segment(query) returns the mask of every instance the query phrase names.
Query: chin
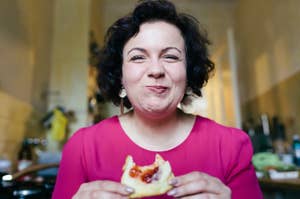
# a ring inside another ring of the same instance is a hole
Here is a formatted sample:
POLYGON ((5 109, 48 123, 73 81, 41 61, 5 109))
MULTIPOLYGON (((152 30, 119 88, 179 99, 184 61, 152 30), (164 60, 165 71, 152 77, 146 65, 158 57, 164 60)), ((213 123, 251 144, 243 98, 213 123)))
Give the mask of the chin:
POLYGON ((144 106, 144 111, 148 112, 147 113, 147 114, 157 117, 164 117, 162 116, 167 115, 177 109, 177 106, 174 106, 172 109, 171 106, 167 105, 165 106, 161 103, 159 104, 155 104, 149 105, 145 107, 144 106))
POLYGON ((139 112, 142 112, 146 114, 152 115, 156 117, 163 117, 166 115, 168 115, 173 112, 177 110, 177 106, 180 101, 180 99, 176 100, 172 99, 163 99, 165 98, 154 99, 149 97, 147 100, 147 98, 143 98, 143 100, 139 100, 139 103, 136 103, 137 106, 134 106, 134 109, 139 110, 139 112))

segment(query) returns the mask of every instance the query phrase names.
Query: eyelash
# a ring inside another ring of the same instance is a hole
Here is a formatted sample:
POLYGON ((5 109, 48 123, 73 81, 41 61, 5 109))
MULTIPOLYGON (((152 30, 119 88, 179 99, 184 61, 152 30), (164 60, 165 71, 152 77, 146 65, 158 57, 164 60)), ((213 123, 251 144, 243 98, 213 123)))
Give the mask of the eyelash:
POLYGON ((179 57, 178 57, 174 55, 165 55, 164 58, 169 59, 175 60, 179 60, 179 57))
MULTIPOLYGON (((136 55, 132 57, 131 56, 130 61, 140 61, 145 59, 145 57, 141 55, 136 55)), ((175 61, 179 60, 179 57, 178 57, 174 55, 166 55, 164 56, 163 57, 163 58, 168 60, 175 61)))
POLYGON ((132 61, 140 60, 144 59, 144 57, 140 55, 136 55, 132 57, 131 56, 130 61, 132 61))

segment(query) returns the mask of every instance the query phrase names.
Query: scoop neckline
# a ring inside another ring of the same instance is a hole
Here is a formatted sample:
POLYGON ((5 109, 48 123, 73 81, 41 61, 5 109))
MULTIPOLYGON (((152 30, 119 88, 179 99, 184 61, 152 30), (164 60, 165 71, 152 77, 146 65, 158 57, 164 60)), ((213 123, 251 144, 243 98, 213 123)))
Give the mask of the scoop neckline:
POLYGON ((115 118, 117 120, 120 131, 125 138, 129 141, 129 143, 135 147, 147 152, 161 153, 165 153, 176 150, 182 147, 191 139, 192 135, 195 130, 197 124, 200 117, 198 116, 194 116, 194 121, 193 125, 191 129, 185 138, 178 144, 173 147, 170 148, 165 150, 154 150, 148 149, 144 147, 141 146, 132 140, 127 134, 121 123, 120 119, 118 115, 116 115, 115 118))

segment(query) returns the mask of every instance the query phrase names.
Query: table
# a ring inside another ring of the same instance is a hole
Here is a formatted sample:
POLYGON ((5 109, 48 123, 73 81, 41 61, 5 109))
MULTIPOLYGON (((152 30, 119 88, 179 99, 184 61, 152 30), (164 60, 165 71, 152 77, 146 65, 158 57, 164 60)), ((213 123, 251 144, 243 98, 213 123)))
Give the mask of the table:
POLYGON ((299 190, 300 192, 300 179, 290 179, 278 180, 274 180, 266 178, 261 178, 263 179, 259 179, 260 186, 263 188, 272 189, 284 189, 295 190, 299 190))
POLYGON ((300 179, 292 179, 278 180, 274 180, 266 178, 261 178, 263 179, 259 179, 259 183, 264 194, 264 198, 267 199, 299 199, 300 197, 300 179))

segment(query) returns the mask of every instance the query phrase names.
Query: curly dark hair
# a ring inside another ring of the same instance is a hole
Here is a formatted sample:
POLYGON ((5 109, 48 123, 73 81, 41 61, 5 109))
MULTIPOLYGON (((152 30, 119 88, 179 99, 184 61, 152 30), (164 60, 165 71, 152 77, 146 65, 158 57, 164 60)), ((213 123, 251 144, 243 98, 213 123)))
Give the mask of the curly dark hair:
MULTIPOLYGON (((119 96, 119 93, 122 87, 121 78, 122 80, 122 66, 123 58, 122 54, 124 46, 129 39, 138 33, 141 25, 146 22, 157 21, 164 21, 174 25, 180 30, 185 42, 187 67, 187 88, 191 89, 193 93, 199 96, 202 96, 201 89, 207 82, 211 73, 214 69, 214 63, 209 58, 207 46, 211 43, 207 38, 207 32, 199 29, 199 23, 193 16, 183 13, 177 13, 175 5, 167 0, 140 0, 132 13, 116 21, 108 30, 105 37, 105 44, 101 51, 98 64, 99 74, 97 80, 100 91, 106 99, 111 101, 118 106, 121 100, 119 96)), ((123 103, 127 108, 131 108, 131 104, 126 96, 123 103)))

